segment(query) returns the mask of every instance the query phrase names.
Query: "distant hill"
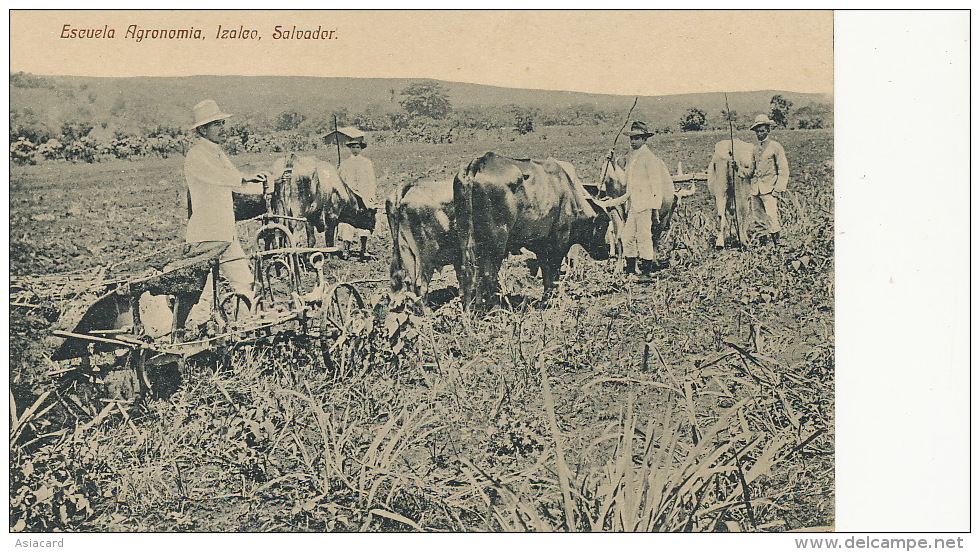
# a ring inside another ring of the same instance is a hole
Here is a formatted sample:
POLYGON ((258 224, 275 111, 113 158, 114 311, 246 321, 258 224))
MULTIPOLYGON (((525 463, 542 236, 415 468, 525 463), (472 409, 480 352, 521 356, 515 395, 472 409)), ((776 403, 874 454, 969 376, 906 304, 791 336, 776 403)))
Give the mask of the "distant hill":
MULTIPOLYGON (((106 78, 95 77, 46 76, 41 77, 11 75, 10 109, 30 109, 36 117, 55 128, 66 120, 80 118, 114 127, 131 128, 147 125, 185 126, 190 123, 190 108, 203 98, 214 98, 225 110, 248 117, 261 117, 268 120, 287 110, 294 110, 309 116, 324 115, 344 107, 353 114, 370 106, 397 109, 401 91, 417 79, 388 79, 321 77, 219 76, 106 78)), ((544 110, 587 103, 603 111, 626 113, 634 97, 561 91, 517 89, 465 83, 438 81, 446 88, 454 108, 516 105, 544 110)), ((645 117, 654 127, 675 126, 690 107, 704 109, 711 116, 718 116, 725 105, 724 95, 720 93, 646 96, 639 99, 634 115, 645 117)), ((798 108, 813 103, 833 104, 831 95, 767 90, 729 93, 730 107, 742 115, 768 111, 770 97, 780 93, 798 108)))

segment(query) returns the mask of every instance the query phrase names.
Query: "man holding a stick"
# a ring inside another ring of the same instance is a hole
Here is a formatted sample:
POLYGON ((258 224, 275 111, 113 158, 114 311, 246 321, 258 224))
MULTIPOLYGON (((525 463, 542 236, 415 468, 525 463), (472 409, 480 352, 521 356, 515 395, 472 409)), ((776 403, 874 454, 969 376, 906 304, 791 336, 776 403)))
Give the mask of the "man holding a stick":
POLYGON ((774 246, 778 246, 781 231, 776 198, 773 193, 786 191, 789 177, 789 167, 783 146, 769 137, 772 128, 774 124, 765 114, 759 114, 750 129, 755 131, 758 142, 753 152, 755 169, 751 180, 750 195, 753 209, 761 220, 774 246))
MULTIPOLYGON (((617 198, 601 201, 600 205, 605 208, 611 208, 629 201, 623 235, 623 253, 626 260, 626 274, 634 274, 638 268, 641 275, 649 279, 655 268, 655 254, 653 234, 653 226, 659 223, 659 212, 666 196, 674 193, 673 180, 664 162, 650 150, 646 140, 654 134, 649 132, 645 123, 634 120, 629 131, 622 133, 629 137, 631 150, 626 156, 625 171, 625 193, 617 198)), ((612 160, 613 152, 609 153, 608 159, 612 160)))

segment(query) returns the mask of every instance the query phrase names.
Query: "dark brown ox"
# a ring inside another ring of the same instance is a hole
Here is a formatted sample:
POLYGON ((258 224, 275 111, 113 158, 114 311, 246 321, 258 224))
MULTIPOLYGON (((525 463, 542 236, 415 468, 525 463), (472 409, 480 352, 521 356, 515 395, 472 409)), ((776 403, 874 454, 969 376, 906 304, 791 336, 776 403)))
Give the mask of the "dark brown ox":
POLYGON ((461 270, 458 276, 464 302, 467 306, 480 308, 499 294, 499 270, 506 253, 518 253, 524 247, 536 255, 542 273, 545 299, 554 293, 562 260, 573 244, 578 243, 594 258, 600 260, 608 258, 608 246, 604 238, 609 222, 609 217, 555 159, 535 160, 510 159, 490 152, 471 162, 456 175, 453 185, 461 256, 461 270))
POLYGON ((233 192, 233 198, 235 218, 236 221, 243 221, 252 219, 261 216, 267 212, 264 194, 249 194, 237 192, 233 192))
POLYGON ((434 181, 429 180, 409 183, 395 190, 386 201, 386 210, 392 237, 393 249, 390 271, 393 290, 407 289, 417 295, 426 296, 434 270, 440 270, 447 265, 453 265, 459 275, 461 259, 456 227, 452 180, 434 181))
POLYGON ((708 179, 708 187, 715 199, 718 224, 715 248, 725 247, 725 238, 729 225, 734 226, 736 238, 740 245, 748 245, 748 228, 750 220, 750 176, 754 169, 753 150, 755 146, 740 140, 734 140, 734 157, 732 153, 732 140, 724 140, 717 143, 707 169, 708 179))
MULTIPOLYGON (((310 247, 316 247, 318 233, 323 234, 325 247, 333 247, 336 226, 342 222, 357 228, 374 231, 377 208, 366 204, 361 197, 342 181, 333 165, 315 158, 291 155, 276 160, 269 172, 273 178, 271 204, 273 214, 306 219, 307 242, 310 247)), ((265 202, 261 195, 235 194, 235 206, 236 220, 246 220, 266 213, 265 202)), ((285 224, 292 229, 293 224, 285 224)))

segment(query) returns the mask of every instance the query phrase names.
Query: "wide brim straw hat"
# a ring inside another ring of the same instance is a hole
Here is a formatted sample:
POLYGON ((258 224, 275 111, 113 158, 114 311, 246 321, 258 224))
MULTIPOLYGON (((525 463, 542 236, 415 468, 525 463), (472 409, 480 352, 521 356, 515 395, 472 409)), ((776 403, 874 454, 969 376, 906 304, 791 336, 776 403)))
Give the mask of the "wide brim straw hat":
POLYGON ((648 129, 646 123, 639 121, 634 121, 631 126, 630 130, 622 132, 623 134, 631 137, 638 136, 645 136, 649 137, 654 135, 648 129))
POLYGON ((193 107, 195 121, 192 128, 197 128, 203 125, 219 120, 227 119, 233 115, 225 113, 220 109, 214 100, 206 99, 193 107))
POLYGON ((367 144, 363 137, 359 137, 357 138, 353 138, 349 140, 345 143, 346 146, 350 146, 356 144, 360 145, 362 149, 367 149, 367 144))
POLYGON ((766 125, 772 128, 775 124, 766 114, 760 114, 756 116, 754 123, 750 126, 750 130, 755 130, 759 126, 766 125))

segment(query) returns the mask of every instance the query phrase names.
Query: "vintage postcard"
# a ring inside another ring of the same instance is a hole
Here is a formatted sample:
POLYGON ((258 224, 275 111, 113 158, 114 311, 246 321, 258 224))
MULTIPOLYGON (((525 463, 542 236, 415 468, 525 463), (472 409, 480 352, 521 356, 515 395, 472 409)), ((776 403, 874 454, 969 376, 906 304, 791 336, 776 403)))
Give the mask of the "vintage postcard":
POLYGON ((96 533, 473 532, 833 532, 838 526, 835 285, 835 14, 830 11, 97 11, 12 11, 10 15, 9 275, 10 279, 10 529, 43 547, 59 531, 96 533))

